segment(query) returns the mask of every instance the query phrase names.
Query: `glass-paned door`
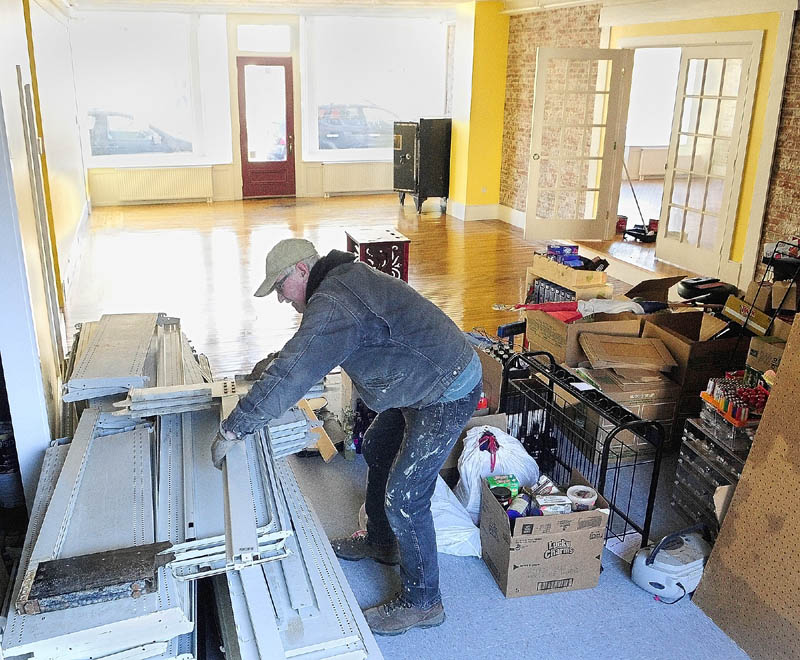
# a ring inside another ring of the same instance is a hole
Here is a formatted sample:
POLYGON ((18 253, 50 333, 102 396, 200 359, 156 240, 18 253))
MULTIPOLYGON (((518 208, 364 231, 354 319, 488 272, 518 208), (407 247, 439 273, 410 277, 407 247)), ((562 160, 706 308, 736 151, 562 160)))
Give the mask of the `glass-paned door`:
POLYGON ((725 236, 732 231, 738 200, 738 185, 734 185, 740 178, 750 118, 745 116, 745 100, 750 64, 750 48, 737 46, 684 47, 682 54, 656 250, 656 257, 706 275, 717 275, 724 260, 722 253, 725 236))
POLYGON ((525 239, 601 239, 609 237, 613 231, 609 218, 617 203, 633 54, 632 50, 538 48, 537 53, 525 233, 525 239))
POLYGON ((240 131, 240 146, 243 186, 243 197, 280 196, 293 196, 295 192, 295 172, 291 58, 237 57, 240 131))

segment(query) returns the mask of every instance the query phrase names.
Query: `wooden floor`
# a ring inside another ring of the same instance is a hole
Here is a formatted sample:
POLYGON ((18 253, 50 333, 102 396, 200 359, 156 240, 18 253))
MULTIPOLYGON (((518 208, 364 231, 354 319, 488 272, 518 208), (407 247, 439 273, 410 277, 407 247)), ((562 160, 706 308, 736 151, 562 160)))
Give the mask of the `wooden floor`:
POLYGON ((271 200, 98 208, 92 213, 88 238, 77 274, 67 296, 67 324, 98 319, 104 313, 160 311, 181 318, 184 330, 197 350, 208 355, 216 376, 248 371, 254 362, 286 343, 301 319, 289 305, 278 303, 276 297, 254 298, 253 293, 263 278, 265 254, 274 243, 286 237, 303 236, 314 242, 321 254, 333 249, 345 249, 345 229, 359 227, 394 227, 411 239, 409 283, 444 310, 463 330, 482 327, 493 333, 499 324, 515 321, 518 314, 492 311, 492 303, 514 303, 520 300, 527 267, 538 244, 523 241, 521 230, 500 221, 463 222, 435 213, 416 215, 412 205, 401 207, 394 195, 325 198, 321 199, 271 200))

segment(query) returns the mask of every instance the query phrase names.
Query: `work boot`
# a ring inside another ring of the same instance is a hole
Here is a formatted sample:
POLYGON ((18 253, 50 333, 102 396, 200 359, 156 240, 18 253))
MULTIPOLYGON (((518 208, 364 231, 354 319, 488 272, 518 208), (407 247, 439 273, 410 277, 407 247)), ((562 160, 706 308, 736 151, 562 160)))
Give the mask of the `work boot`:
POLYGON ((404 599, 401 594, 388 602, 365 610, 364 615, 369 626, 373 633, 379 635, 399 635, 415 627, 428 628, 440 625, 445 622, 445 613, 441 601, 427 610, 415 606, 404 599))
POLYGON ((380 563, 393 566, 399 564, 399 552, 396 544, 388 546, 380 546, 370 543, 365 535, 356 535, 346 538, 335 539, 331 541, 331 545, 337 557, 350 561, 358 561, 367 558, 371 558, 380 563))

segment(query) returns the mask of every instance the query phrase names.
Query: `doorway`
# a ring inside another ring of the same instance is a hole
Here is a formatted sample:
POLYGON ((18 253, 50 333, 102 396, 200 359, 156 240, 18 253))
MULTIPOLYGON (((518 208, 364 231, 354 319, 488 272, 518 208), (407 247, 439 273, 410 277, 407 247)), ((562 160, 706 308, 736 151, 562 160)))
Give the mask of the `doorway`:
POLYGON ((653 43, 624 43, 636 48, 640 66, 638 94, 630 94, 635 52, 627 49, 538 49, 534 96, 525 239, 609 240, 614 236, 618 213, 627 216, 628 225, 643 224, 648 242, 629 246, 648 253, 650 262, 656 258, 694 272, 736 280, 739 273, 730 273, 730 255, 753 103, 755 74, 760 52, 760 39, 751 44, 705 45, 703 35, 691 35, 694 45, 670 43, 670 39, 653 43), (655 109, 634 109, 632 120, 649 127, 645 134, 635 132, 626 140, 630 103, 637 104, 637 96, 648 96, 655 102, 655 109), (623 152, 626 143, 636 148, 623 152), (653 74, 654 63, 662 70, 653 74))
POLYGON ((282 196, 294 196, 296 192, 295 176, 292 58, 258 57, 237 57, 241 163, 243 188, 243 198, 282 196))
MULTIPOLYGON (((617 224, 617 233, 621 234, 621 229, 632 229, 637 226, 642 226, 649 231, 657 232, 663 193, 681 54, 681 48, 648 48, 635 50, 626 133, 623 174, 619 193, 618 218, 628 221, 617 224)), ((654 243, 639 242, 643 249, 655 250, 654 243)), ((631 237, 622 236, 623 240, 636 241, 631 237)))

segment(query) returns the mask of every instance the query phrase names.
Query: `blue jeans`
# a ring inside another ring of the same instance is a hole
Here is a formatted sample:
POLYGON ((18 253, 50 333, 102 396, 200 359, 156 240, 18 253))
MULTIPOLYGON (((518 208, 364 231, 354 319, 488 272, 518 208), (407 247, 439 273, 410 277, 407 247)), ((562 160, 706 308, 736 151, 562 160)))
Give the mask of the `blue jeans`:
POLYGON ((420 409, 407 408, 386 410, 377 416, 365 434, 362 446, 362 452, 368 466, 366 504, 368 540, 375 545, 393 545, 396 539, 399 550, 403 597, 415 606, 427 609, 441 602, 436 539, 430 505, 439 472, 465 425, 475 410, 481 391, 480 382, 469 394, 455 401, 439 402, 420 409))

